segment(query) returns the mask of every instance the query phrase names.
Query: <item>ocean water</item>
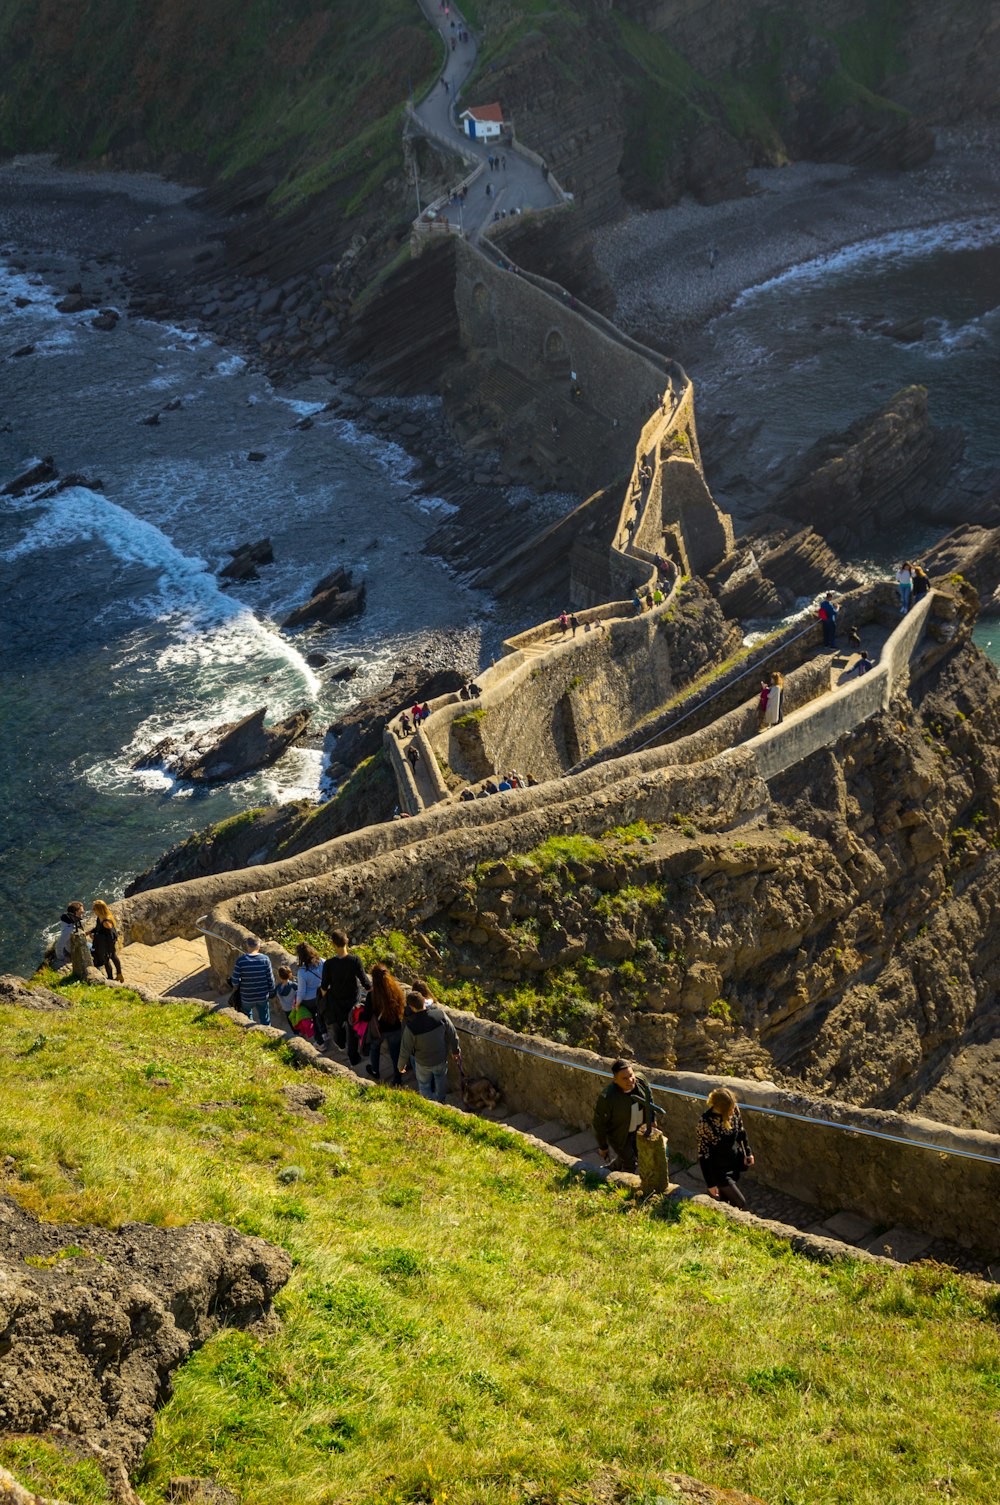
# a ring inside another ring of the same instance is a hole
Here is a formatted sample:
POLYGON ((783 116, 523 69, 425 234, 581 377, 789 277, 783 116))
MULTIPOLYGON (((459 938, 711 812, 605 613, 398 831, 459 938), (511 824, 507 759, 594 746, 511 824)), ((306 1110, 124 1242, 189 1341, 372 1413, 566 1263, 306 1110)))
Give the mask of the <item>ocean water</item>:
POLYGON ((134 874, 195 828, 256 803, 322 794, 323 754, 319 747, 293 748, 274 767, 229 785, 199 791, 130 765, 164 734, 230 721, 265 703, 272 718, 309 705, 316 733, 387 678, 395 659, 416 652, 441 630, 462 634, 474 654, 481 635, 499 633, 491 601, 418 552, 446 504, 415 489, 404 451, 320 410, 331 390, 323 381, 278 394, 238 356, 194 331, 125 319, 109 334, 55 311, 56 293, 38 276, 13 271, 0 263, 0 485, 46 454, 60 470, 104 483, 0 501, 0 716, 5 733, 0 742, 0 970, 29 967, 41 956, 41 936, 70 898, 114 897, 134 874), (327 570, 342 563, 368 583, 368 609, 351 623, 309 634, 282 634, 276 624, 327 570), (259 583, 225 585, 215 577, 228 548, 266 535, 272 539, 276 563, 261 569, 259 583), (361 668, 349 685, 332 684, 304 662, 313 647, 361 668), (149 428, 140 419, 176 398, 182 405, 149 428), (33 342, 35 354, 13 361, 12 350, 33 342), (315 427, 299 433, 292 424, 308 412, 315 427), (266 452, 264 463, 246 461, 250 449, 266 452))
MULTIPOLYGON (((803 451, 821 436, 841 429, 912 382, 928 387, 932 415, 939 425, 962 425, 967 437, 966 458, 973 465, 1000 466, 1000 213, 877 236, 800 264, 744 293, 731 309, 706 325, 688 362, 703 420, 725 413, 739 415, 738 439, 719 460, 709 477, 722 503, 749 517, 767 503, 770 477, 778 475, 781 456, 803 451), (904 345, 870 327, 874 321, 901 322, 917 318, 925 322, 923 339, 904 345)), ((888 531, 860 551, 856 563, 868 579, 888 571, 901 555, 926 549, 945 529, 917 522, 899 534, 888 531)), ((980 622, 976 642, 1000 667, 1000 622, 980 622)))
POLYGON ((933 419, 941 425, 960 424, 968 433, 967 458, 977 464, 1000 465, 1000 411, 996 391, 1000 354, 1000 212, 994 215, 883 235, 800 264, 744 293, 729 311, 708 323, 689 358, 689 369, 698 386, 700 409, 705 415, 731 413, 743 422, 738 454, 726 459, 724 474, 713 477, 724 492, 738 473, 759 480, 764 497, 777 457, 798 451, 879 405, 903 386, 915 383, 929 387, 933 419), (925 321, 924 337, 908 345, 871 327, 882 319, 897 325, 912 318, 925 321))

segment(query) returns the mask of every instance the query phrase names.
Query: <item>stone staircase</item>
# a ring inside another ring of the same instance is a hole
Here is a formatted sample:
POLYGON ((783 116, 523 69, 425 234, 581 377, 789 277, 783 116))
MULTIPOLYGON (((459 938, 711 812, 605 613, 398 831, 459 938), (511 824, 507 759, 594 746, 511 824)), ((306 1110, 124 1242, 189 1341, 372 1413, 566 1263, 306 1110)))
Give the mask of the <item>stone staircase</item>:
MULTIPOLYGON (((983 1258, 951 1242, 905 1227, 884 1228, 862 1214, 840 1210, 824 1218, 815 1206, 755 1182, 751 1172, 744 1185, 751 1215, 784 1228, 789 1236, 805 1232, 845 1244, 845 1255, 852 1248, 888 1257, 905 1264, 921 1259, 934 1261, 992 1282, 1000 1282, 1000 1251, 995 1259, 983 1258)), ((220 995, 212 982, 204 938, 193 940, 171 940, 152 947, 135 943, 124 948, 122 955, 126 984, 141 986, 164 998, 190 999, 224 1006, 228 995, 220 995)), ((481 1117, 552 1146, 571 1157, 583 1169, 598 1172, 604 1169, 592 1131, 523 1111, 512 1111, 501 1102, 495 1109, 480 1113, 481 1117)), ((670 1195, 682 1199, 706 1193, 697 1170, 674 1164, 671 1168, 670 1195)), ((345 1053, 331 1044, 323 1054, 367 1080, 367 1056, 356 1064, 349 1063, 345 1053)), ((460 1111, 467 1111, 458 1091, 449 1092, 447 1104, 460 1111)), ((387 1050, 382 1050, 380 1063, 384 1083, 392 1073, 387 1050)), ((272 1012, 272 1024, 291 1035, 279 1009, 272 1012)), ((416 1090, 410 1081, 403 1090, 416 1090)))

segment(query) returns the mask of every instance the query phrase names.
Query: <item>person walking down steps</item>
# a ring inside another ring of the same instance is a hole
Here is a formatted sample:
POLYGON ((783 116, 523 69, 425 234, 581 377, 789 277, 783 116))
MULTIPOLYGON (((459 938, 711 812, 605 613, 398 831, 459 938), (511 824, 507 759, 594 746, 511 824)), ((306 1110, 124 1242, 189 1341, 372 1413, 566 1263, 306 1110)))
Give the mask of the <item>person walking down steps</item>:
POLYGON ((260 951, 260 940, 255 937, 249 937, 246 943, 246 950, 238 957, 230 979, 230 986, 239 990, 238 1005, 242 1012, 252 1019, 256 1010, 259 1024, 270 1025, 270 999, 276 996, 276 983, 270 959, 260 951))
POLYGON ((754 1158, 735 1097, 728 1089, 718 1088, 710 1092, 698 1132, 698 1154, 699 1164, 710 1196, 740 1208, 747 1208, 746 1199, 737 1184, 740 1174, 754 1165, 754 1158))
MULTIPOLYGON (((412 1056, 418 1089, 421 1096, 444 1104, 447 1094, 447 1065, 449 1052, 457 1062, 461 1059, 458 1037, 454 1025, 446 1012, 431 1000, 425 984, 418 984, 407 994, 399 1058, 405 1064, 412 1056)), ((404 1064, 400 1072, 403 1077, 407 1075, 408 1067, 404 1064)))

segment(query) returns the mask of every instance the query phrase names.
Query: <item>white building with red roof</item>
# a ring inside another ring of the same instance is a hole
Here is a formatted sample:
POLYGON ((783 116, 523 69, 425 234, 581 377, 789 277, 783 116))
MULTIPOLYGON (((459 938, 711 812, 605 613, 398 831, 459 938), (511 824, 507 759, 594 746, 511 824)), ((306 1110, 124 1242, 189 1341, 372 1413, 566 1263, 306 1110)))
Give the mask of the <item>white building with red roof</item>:
POLYGON ((472 139, 483 140, 500 138, 504 122, 500 103, 492 103, 487 105, 470 108, 461 113, 460 119, 466 134, 472 139))

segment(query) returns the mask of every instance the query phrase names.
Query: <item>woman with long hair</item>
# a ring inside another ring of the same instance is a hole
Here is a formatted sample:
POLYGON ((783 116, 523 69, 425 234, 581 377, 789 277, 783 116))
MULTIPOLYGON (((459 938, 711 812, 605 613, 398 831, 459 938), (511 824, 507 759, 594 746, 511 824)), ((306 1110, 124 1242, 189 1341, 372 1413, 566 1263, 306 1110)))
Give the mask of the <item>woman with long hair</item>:
POLYGON ((116 977, 119 982, 124 981, 121 963, 117 952, 118 934, 111 909, 104 901, 95 900, 91 906, 96 919, 95 929, 92 934, 91 947, 95 966, 105 971, 108 978, 116 977))
POLYGON ((380 1080, 380 1055, 383 1039, 388 1046, 393 1068, 392 1085, 401 1085, 402 1080, 399 1070, 399 1056, 405 1006, 405 991, 386 965, 378 963, 371 968, 371 989, 365 1011, 370 1039, 368 1074, 376 1081, 380 1080))
POLYGON ((708 1095, 706 1112, 702 1116, 698 1134, 698 1155, 700 1167, 710 1196, 741 1208, 746 1208, 746 1200, 736 1183, 743 1171, 755 1164, 735 1096, 726 1088, 716 1088, 708 1095))
POLYGON ((312 945, 304 941, 298 944, 296 948, 297 965, 294 1002, 297 1007, 307 1009, 315 1024, 318 1012, 317 994, 321 984, 324 960, 312 945))

